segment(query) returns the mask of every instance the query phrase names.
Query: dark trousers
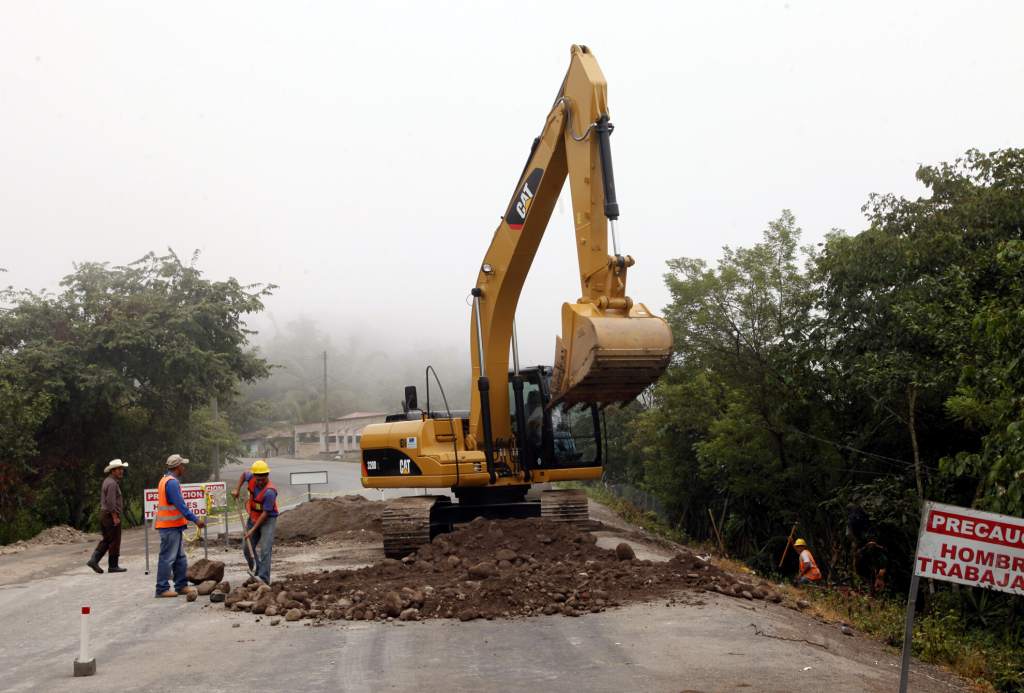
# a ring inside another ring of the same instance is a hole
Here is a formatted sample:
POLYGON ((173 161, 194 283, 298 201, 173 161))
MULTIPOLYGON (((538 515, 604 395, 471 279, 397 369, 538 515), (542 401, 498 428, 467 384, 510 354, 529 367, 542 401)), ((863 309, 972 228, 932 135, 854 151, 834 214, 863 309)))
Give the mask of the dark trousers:
POLYGON ((112 512, 106 511, 101 511, 100 522, 102 537, 96 548, 96 556, 97 562, 105 553, 109 552, 108 564, 114 566, 118 565, 118 559, 120 554, 121 536, 121 524, 114 524, 112 512))

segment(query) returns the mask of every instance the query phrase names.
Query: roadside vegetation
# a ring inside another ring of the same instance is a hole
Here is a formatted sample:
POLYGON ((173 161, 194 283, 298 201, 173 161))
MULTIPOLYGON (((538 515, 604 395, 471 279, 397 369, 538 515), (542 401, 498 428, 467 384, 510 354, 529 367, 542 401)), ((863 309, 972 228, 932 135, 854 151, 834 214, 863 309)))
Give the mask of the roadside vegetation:
MULTIPOLYGON (((889 625, 870 626, 891 602, 898 611, 909 581, 922 500, 928 499, 1019 516, 1024 515, 1024 235, 1024 149, 969 153, 954 162, 920 167, 916 178, 929 192, 917 200, 882 194, 870 196, 864 208, 869 226, 855 235, 834 231, 818 246, 803 247, 796 217, 787 210, 767 225, 760 243, 748 248, 725 248, 716 264, 686 257, 670 260, 665 278, 673 298, 665 313, 675 336, 675 359, 665 376, 638 403, 606 412, 609 452, 604 480, 611 485, 625 484, 657 498, 661 521, 672 530, 714 546, 720 537, 726 551, 765 575, 775 570, 791 530, 808 541, 829 583, 849 591, 870 588, 880 568, 885 568, 884 598, 846 616, 889 639, 889 625)), ((983 674, 1001 690, 1021 690, 1024 610, 1021 598, 937 583, 922 595, 919 649, 924 657, 983 674)), ((781 571, 795 573, 792 553, 781 571)))
POLYGON ((105 462, 118 456, 130 464, 123 485, 127 521, 140 520, 142 489, 155 484, 162 472, 161 462, 173 451, 190 458, 189 477, 200 480, 209 478, 216 445, 224 456, 239 451, 233 418, 240 385, 267 377, 270 365, 251 348, 243 318, 260 311, 273 286, 243 286, 233 279, 214 281, 203 277, 194 255, 188 264, 172 253, 161 257, 152 253, 126 267, 84 262, 62 281, 59 294, 5 290, 0 297, 0 410, 0 544, 27 537, 48 526, 64 523, 80 529, 94 526, 99 486, 105 462), (212 399, 220 400, 220 416, 213 416, 212 399))
MULTIPOLYGON (((1019 646, 1020 636, 1007 617, 1008 601, 999 595, 981 590, 940 590, 930 601, 928 613, 916 615, 913 648, 914 656, 921 661, 942 666, 976 683, 981 691, 1024 691, 1024 653, 1019 646)), ((866 588, 829 585, 811 588, 799 588, 789 585, 793 577, 770 571, 761 575, 775 582, 794 600, 804 599, 811 603, 809 612, 828 622, 850 624, 854 629, 899 651, 902 647, 904 634, 906 598, 891 592, 871 596, 866 588)), ((758 572, 742 561, 722 554, 715 542, 694 540, 679 529, 668 525, 653 512, 644 510, 613 494, 599 484, 578 484, 591 498, 609 508, 624 520, 641 527, 650 533, 712 555, 717 566, 736 574, 758 572)))

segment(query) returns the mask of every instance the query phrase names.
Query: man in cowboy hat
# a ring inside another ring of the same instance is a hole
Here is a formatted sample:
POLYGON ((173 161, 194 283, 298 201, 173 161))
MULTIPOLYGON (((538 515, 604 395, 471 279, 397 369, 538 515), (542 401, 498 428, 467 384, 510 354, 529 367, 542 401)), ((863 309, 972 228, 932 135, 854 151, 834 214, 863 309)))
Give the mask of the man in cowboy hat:
POLYGON ((106 477, 102 483, 100 497, 100 522, 102 537, 87 564, 96 573, 104 573, 99 563, 105 553, 108 553, 108 573, 126 572, 126 569, 118 565, 120 550, 123 507, 122 493, 118 482, 122 479, 128 466, 120 458, 109 461, 104 470, 106 477))
POLYGON ((188 563, 184 548, 183 534, 187 521, 192 521, 201 529, 206 523, 190 511, 184 501, 179 480, 184 473, 189 460, 176 453, 167 457, 165 474, 161 479, 158 486, 158 502, 154 524, 160 535, 160 545, 156 581, 156 597, 176 597, 187 589, 188 582, 187 575, 188 563), (173 575, 175 589, 171 589, 170 580, 173 575))

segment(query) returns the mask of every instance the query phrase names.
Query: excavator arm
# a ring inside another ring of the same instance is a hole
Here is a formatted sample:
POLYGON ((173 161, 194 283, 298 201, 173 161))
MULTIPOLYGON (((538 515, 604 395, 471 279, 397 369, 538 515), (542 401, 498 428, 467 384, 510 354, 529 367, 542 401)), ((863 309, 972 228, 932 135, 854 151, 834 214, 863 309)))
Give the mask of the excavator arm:
POLYGON ((512 439, 508 385, 509 350, 517 304, 536 252, 566 178, 570 185, 581 291, 578 302, 562 304, 562 336, 557 338, 552 385, 552 402, 608 404, 629 401, 657 379, 666 368, 671 355, 672 335, 666 323, 626 295, 627 272, 634 259, 608 247, 609 233, 618 218, 610 145, 611 124, 607 107, 607 83, 592 53, 584 46, 572 46, 570 67, 539 137, 534 141, 528 161, 481 265, 473 295, 471 346, 474 387, 470 411, 468 447, 482 443, 491 469, 492 441, 512 439))

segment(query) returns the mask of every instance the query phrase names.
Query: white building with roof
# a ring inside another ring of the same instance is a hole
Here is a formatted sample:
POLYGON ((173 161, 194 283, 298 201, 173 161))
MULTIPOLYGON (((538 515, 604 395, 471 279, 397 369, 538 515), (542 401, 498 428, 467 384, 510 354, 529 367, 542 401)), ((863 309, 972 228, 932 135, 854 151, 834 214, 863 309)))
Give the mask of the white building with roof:
POLYGON ((327 436, 324 435, 324 425, 323 421, 299 424, 294 427, 294 443, 295 455, 300 458, 315 457, 325 454, 336 454, 359 453, 362 431, 365 426, 374 423, 383 423, 387 414, 379 412, 354 412, 327 422, 327 436))

